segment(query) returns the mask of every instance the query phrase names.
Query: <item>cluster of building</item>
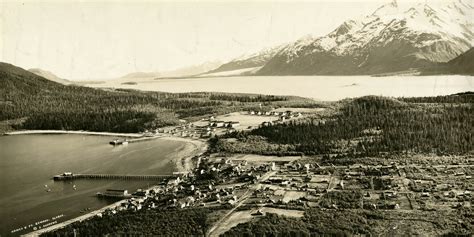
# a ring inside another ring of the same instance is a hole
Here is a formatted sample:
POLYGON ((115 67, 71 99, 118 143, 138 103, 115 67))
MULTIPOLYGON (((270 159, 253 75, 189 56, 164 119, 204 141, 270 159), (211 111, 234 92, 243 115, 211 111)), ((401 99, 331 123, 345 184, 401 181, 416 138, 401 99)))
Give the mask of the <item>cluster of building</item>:
POLYGON ((131 195, 127 190, 113 189, 108 190, 101 196, 112 198, 119 198, 126 199, 121 205, 113 209, 106 211, 105 214, 114 214, 119 211, 128 210, 137 211, 142 209, 169 208, 184 208, 201 206, 235 205, 239 198, 243 195, 250 185, 255 183, 261 178, 263 174, 276 169, 275 163, 263 164, 258 165, 249 163, 245 161, 233 162, 229 160, 224 160, 214 163, 208 163, 206 158, 202 158, 204 162, 209 165, 202 166, 193 173, 168 179, 150 189, 144 190, 139 190, 131 195))
POLYGON ((149 134, 158 135, 160 134, 174 136, 182 137, 197 138, 201 137, 202 132, 202 128, 196 126, 192 123, 185 123, 178 126, 175 126, 167 128, 162 128, 154 130, 153 131, 148 133, 149 134))
POLYGON ((208 120, 208 124, 203 126, 198 126, 192 123, 188 123, 170 128, 166 129, 157 129, 155 133, 158 134, 164 134, 174 136, 194 138, 208 138, 214 135, 218 130, 223 131, 230 132, 228 131, 233 131, 241 125, 239 121, 224 121, 216 120, 212 115, 208 120))
POLYGON ((429 175, 430 168, 425 168, 414 166, 401 166, 396 164, 386 165, 371 165, 337 166, 331 165, 321 166, 316 163, 305 163, 293 162, 280 166, 278 174, 267 180, 261 190, 255 191, 255 197, 252 203, 261 203, 284 204, 293 201, 295 205, 310 206, 320 206, 320 200, 329 192, 357 191, 363 194, 360 208, 375 209, 436 210, 438 208, 449 208, 470 207, 472 202, 472 191, 474 191, 474 183, 470 182, 473 166, 464 166, 438 167, 429 175), (284 192, 301 193, 296 200, 286 199, 281 194, 283 189, 284 192))
POLYGON ((224 121, 210 120, 209 125, 209 127, 226 128, 236 128, 240 126, 240 122, 238 121, 224 121))
MULTIPOLYGON (((313 158, 297 157, 279 159, 274 157, 266 162, 267 157, 262 156, 257 159, 242 159, 234 157, 213 157, 200 158, 199 166, 193 173, 170 179, 151 189, 132 194, 115 212, 121 210, 139 210, 145 208, 187 208, 201 206, 235 205, 239 202, 244 206, 257 207, 270 206, 276 208, 294 208, 299 209, 307 207, 344 208, 346 204, 340 204, 341 200, 348 202, 353 201, 354 208, 395 210, 400 209, 405 211, 418 210, 452 209, 471 206, 474 187, 471 174, 474 169, 474 165, 470 163, 454 165, 420 165, 397 162, 372 164, 337 165, 316 163, 313 158), (336 198, 340 201, 331 197, 348 194, 347 198, 336 198)), ((125 197, 128 193, 119 193, 125 197)))
MULTIPOLYGON (((282 122, 283 122, 292 118, 297 118, 302 116, 303 115, 299 112, 294 112, 289 110, 284 112, 268 111, 249 111, 248 113, 249 115, 264 116, 277 116, 278 118, 279 119, 273 122, 282 122)), ((265 124, 262 123, 263 126, 265 126, 272 125, 268 123, 273 123, 271 122, 264 122, 265 124)))
POLYGON ((241 126, 241 125, 239 121, 228 121, 216 120, 215 116, 211 116, 206 120, 208 120, 208 124, 204 126, 197 127, 197 129, 199 133, 201 138, 207 138, 211 137, 219 131, 232 132, 237 130, 235 129, 241 126))
MULTIPOLYGON (((184 137, 197 138, 208 138, 220 132, 224 133, 236 131, 241 125, 240 121, 228 121, 218 120, 215 116, 211 116, 208 118, 203 120, 207 121, 207 125, 199 126, 192 123, 187 123, 169 128, 150 130, 152 131, 145 131, 144 134, 146 136, 155 136, 161 134, 184 137)), ((269 126, 278 123, 280 123, 293 118, 298 118, 303 115, 299 112, 294 112, 289 110, 284 112, 268 111, 248 111, 248 115, 262 116, 266 116, 279 117, 276 120, 263 122, 260 126, 269 126)))

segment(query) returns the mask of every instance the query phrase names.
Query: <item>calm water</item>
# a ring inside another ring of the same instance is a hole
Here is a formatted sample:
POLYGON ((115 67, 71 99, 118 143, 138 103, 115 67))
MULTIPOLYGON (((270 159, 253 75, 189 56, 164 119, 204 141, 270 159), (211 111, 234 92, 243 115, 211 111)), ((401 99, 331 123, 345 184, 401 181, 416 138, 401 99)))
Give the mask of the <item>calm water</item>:
MULTIPOLYGON (((114 147, 108 144, 112 137, 77 135, 30 135, 4 136, 0 137, 0 232, 0 236, 10 235, 12 230, 46 219, 63 214, 59 221, 63 221, 80 215, 84 208, 98 209, 108 204, 108 203, 95 197, 95 193, 110 188, 128 189, 130 191, 153 184, 152 181, 86 180, 79 180, 71 182, 55 182, 51 179, 53 175, 69 171, 79 173, 141 174, 168 174, 173 172, 175 167, 172 158, 173 153, 184 146, 183 142, 163 140, 159 139, 155 140, 114 147), (76 184, 76 191, 72 188, 76 184)), ((16 231, 15 235, 25 233, 16 231)), ((32 226, 28 231, 33 230, 32 226)))
POLYGON ((322 100, 331 101, 352 97, 357 97, 367 95, 378 95, 399 97, 430 96, 444 95, 467 91, 474 90, 474 77, 460 76, 403 76, 381 77, 359 76, 262 76, 254 77, 225 77, 203 78, 177 79, 161 79, 157 80, 149 79, 137 79, 138 85, 123 85, 119 82, 109 82, 102 84, 90 85, 96 87, 105 87, 130 88, 144 90, 172 92, 224 92, 247 93, 255 93, 279 95, 293 95, 300 96, 322 100))

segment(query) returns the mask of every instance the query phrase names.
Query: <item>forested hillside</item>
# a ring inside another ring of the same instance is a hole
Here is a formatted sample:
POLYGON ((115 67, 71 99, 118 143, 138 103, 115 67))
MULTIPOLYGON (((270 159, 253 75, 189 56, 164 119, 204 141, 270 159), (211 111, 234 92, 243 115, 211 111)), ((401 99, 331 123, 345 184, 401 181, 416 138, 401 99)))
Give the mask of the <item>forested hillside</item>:
MULTIPOLYGON (((387 212, 376 210, 370 210, 342 209, 338 210, 330 209, 307 208, 303 218, 291 218, 269 213, 265 216, 260 218, 256 218, 249 222, 239 224, 221 236, 387 236, 387 227, 384 223, 384 220, 391 220, 392 223, 398 220, 405 220, 397 223, 398 228, 392 228, 393 236, 411 236, 419 234, 420 229, 414 228, 405 228, 413 223, 403 223, 415 220, 419 218, 416 214, 405 212, 387 212)), ((461 210, 457 213, 441 212, 443 213, 432 212, 423 220, 436 226, 441 226, 449 233, 445 236, 469 236, 469 224, 463 225, 459 225, 459 218, 470 219, 472 215, 469 215, 469 210, 461 210)), ((429 231, 429 228, 423 231, 429 231)))
POLYGON ((198 208, 200 209, 172 210, 146 210, 139 212, 120 212, 115 215, 105 215, 101 218, 95 217, 86 222, 77 222, 57 231, 44 234, 41 236, 74 236, 77 234, 80 236, 101 236, 105 235, 120 236, 138 236, 136 235, 146 236, 203 236, 209 226, 207 218, 211 213, 220 208, 198 208))
MULTIPOLYGON (((369 96, 341 102, 341 107, 336 115, 325 118, 314 118, 258 128, 249 133, 230 134, 242 141, 251 143, 261 136, 260 144, 263 138, 269 143, 260 147, 271 147, 283 149, 282 154, 288 154, 299 152, 310 155, 319 154, 334 154, 348 156, 373 156, 385 152, 408 153, 424 153, 457 154, 471 152, 474 148, 473 132, 474 126, 473 113, 474 94, 470 93, 456 95, 427 98, 403 98, 397 99, 369 96)), ((239 152, 233 146, 220 141, 214 143, 214 149, 220 151, 239 152)))
POLYGON ((10 64, 0 63, 0 119, 1 123, 10 125, 5 129, 55 129, 124 132, 137 132, 169 125, 178 124, 180 119, 194 119, 204 115, 219 114, 253 108, 257 108, 261 102, 265 106, 275 105, 279 103, 306 103, 311 101, 299 98, 236 94, 210 93, 182 93, 178 94, 155 92, 143 92, 131 90, 104 90, 72 85, 63 85, 48 80, 10 64))

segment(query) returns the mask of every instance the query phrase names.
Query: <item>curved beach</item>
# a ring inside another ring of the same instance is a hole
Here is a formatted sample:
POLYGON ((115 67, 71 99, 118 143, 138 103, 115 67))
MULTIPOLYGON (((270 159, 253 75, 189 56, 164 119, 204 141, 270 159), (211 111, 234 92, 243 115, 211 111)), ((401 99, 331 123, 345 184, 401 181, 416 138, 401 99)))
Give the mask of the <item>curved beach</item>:
MULTIPOLYGON (((192 171, 194 165, 193 158, 202 154, 207 148, 207 143, 203 140, 167 136, 162 137, 152 137, 155 139, 160 139, 181 142, 183 143, 171 153, 170 160, 175 166, 174 170, 180 172, 192 171)), ((36 236, 57 229, 62 228, 67 225, 75 222, 80 221, 93 217, 107 209, 120 205, 120 201, 98 209, 96 209, 86 214, 47 227, 27 234, 27 236, 36 236)), ((73 134, 114 136, 123 135, 129 137, 131 134, 102 133, 75 131, 65 131, 43 130, 38 131, 22 131, 12 133, 8 135, 42 134, 73 134)), ((136 144, 131 144, 128 146, 133 146, 136 144)))
MULTIPOLYGON (((185 138, 180 137, 166 136, 158 136, 154 137, 150 137, 146 140, 157 138, 174 141, 186 142, 186 145, 181 149, 177 151, 174 158, 176 166, 178 172, 187 172, 192 170, 192 164, 191 159, 196 156, 200 155, 207 150, 207 143, 202 140, 185 138)), ((104 136, 123 137, 138 138, 143 137, 143 134, 137 133, 124 133, 102 132, 81 131, 65 130, 26 130, 22 131, 17 131, 4 133, 4 135, 17 135, 40 134, 74 134, 89 135, 104 136)))
POLYGON ((176 168, 178 172, 190 172, 194 168, 193 165, 192 158, 198 156, 202 154, 206 151, 208 146, 207 143, 202 140, 182 138, 180 137, 165 136, 160 138, 161 139, 185 142, 185 146, 178 151, 174 155, 174 159, 176 163, 176 168))
POLYGON ((73 134, 92 135, 105 136, 126 137, 142 137, 143 135, 144 134, 136 133, 123 133, 101 132, 82 131, 64 130, 22 130, 24 131, 19 131, 7 132, 3 134, 6 135, 18 135, 39 134, 73 134))

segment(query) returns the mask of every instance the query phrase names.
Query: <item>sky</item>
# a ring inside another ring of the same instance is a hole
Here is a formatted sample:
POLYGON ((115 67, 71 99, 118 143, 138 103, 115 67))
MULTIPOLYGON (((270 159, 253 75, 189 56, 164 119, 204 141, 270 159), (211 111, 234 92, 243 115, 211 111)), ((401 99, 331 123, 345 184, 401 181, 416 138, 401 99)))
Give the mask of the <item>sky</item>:
POLYGON ((164 71, 216 60, 224 62, 245 54, 296 40, 307 35, 321 36, 330 32, 346 20, 372 13, 375 9, 390 0, 346 0, 278 1, 261 0, 253 1, 110 1, 53 1, 17 1, 1 0, 0 5, 0 61, 11 63, 26 69, 39 68, 50 71, 62 78, 73 80, 82 80, 116 78, 132 72, 164 71))

